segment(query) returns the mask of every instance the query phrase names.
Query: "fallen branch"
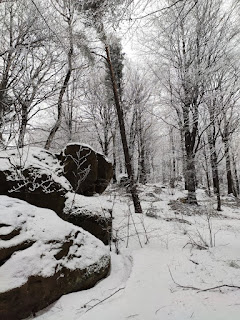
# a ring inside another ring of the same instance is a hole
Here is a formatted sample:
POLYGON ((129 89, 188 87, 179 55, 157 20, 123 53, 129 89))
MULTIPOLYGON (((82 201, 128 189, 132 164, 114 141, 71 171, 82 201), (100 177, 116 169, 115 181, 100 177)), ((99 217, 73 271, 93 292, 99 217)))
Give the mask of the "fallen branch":
MULTIPOLYGON (((89 308, 85 313, 86 313, 95 307, 108 299, 113 296, 120 291, 126 288, 124 287, 122 287, 120 288, 108 296, 102 300, 98 300, 100 301, 98 302, 94 305, 89 308)), ((86 304, 87 306, 87 303, 86 304)))
POLYGON ((240 286, 232 285, 225 284, 216 286, 203 289, 192 286, 188 286, 182 285, 176 282, 174 278, 173 277, 172 273, 169 266, 168 267, 171 278, 175 285, 176 285, 181 288, 186 289, 196 290, 198 292, 196 293, 210 291, 210 290, 219 289, 225 287, 229 288, 240 289, 240 286))

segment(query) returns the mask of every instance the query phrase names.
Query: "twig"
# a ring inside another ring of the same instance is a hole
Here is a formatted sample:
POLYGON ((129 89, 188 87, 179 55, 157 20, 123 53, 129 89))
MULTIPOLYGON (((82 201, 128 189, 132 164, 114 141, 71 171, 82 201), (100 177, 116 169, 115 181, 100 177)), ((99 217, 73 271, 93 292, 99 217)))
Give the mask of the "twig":
POLYGON ((203 289, 191 286, 188 286, 182 285, 176 282, 174 278, 173 277, 172 273, 169 266, 168 267, 168 268, 171 278, 174 283, 175 284, 179 287, 185 289, 190 289, 195 290, 198 292, 196 293, 209 291, 211 290, 218 289, 225 287, 230 288, 240 289, 240 286, 232 285, 225 284, 216 286, 203 289))
POLYGON ((89 308, 85 313, 86 313, 101 303, 105 301, 116 294, 117 293, 122 290, 126 288, 124 287, 122 287, 120 288, 114 292, 113 293, 102 300, 101 300, 94 305, 89 308))

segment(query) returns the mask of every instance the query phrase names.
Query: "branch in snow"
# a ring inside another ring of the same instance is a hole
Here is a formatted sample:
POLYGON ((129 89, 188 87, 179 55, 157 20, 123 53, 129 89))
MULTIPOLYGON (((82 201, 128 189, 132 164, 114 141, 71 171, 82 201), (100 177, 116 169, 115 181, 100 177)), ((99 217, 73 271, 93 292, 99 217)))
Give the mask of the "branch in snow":
POLYGON ((192 286, 188 286, 182 285, 175 281, 175 279, 174 279, 171 271, 169 265, 168 268, 171 278, 174 283, 178 287, 185 289, 197 290, 196 291, 198 292, 196 293, 210 291, 212 290, 219 289, 224 287, 236 289, 240 289, 240 286, 232 285, 225 284, 216 286, 203 289, 192 286))

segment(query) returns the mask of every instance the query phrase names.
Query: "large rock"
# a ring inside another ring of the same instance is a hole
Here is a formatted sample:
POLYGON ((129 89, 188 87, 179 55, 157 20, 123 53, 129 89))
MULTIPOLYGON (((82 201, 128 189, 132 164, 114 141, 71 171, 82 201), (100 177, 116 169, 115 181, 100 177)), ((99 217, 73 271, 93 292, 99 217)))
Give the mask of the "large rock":
POLYGON ((113 167, 112 165, 104 155, 97 153, 98 168, 98 172, 97 179, 95 183, 95 191, 100 194, 103 193, 109 184, 113 176, 113 167))
POLYGON ((67 179, 63 176, 63 170, 56 156, 49 152, 41 148, 31 147, 32 148, 16 149, 9 151, 1 152, 0 167, 0 194, 7 195, 21 199, 40 207, 49 208, 59 214, 63 211, 65 200, 65 194, 72 189, 70 184, 67 179))
MULTIPOLYGON (((108 210, 103 209, 103 204, 92 206, 92 203, 96 203, 97 199, 91 200, 88 197, 77 195, 73 191, 74 187, 74 183, 78 184, 78 180, 74 180, 74 172, 75 168, 72 162, 67 160, 65 163, 68 174, 64 177, 63 167, 57 157, 51 153, 43 149, 34 147, 27 148, 2 152, 0 160, 0 194, 18 198, 36 206, 50 209, 54 211, 65 220, 83 228, 97 237, 106 244, 108 243, 109 235, 111 231, 111 219, 108 210), (69 199, 75 199, 76 195, 80 201, 69 204, 69 199), (72 181, 73 187, 67 179, 67 178, 72 181)), ((95 189, 95 182, 97 181, 98 167, 97 155, 94 151, 85 148, 81 153, 76 150, 76 157, 80 156, 80 160, 83 165, 80 169, 82 173, 86 160, 94 162, 91 167, 95 169, 90 172, 86 180, 80 179, 81 192, 88 190, 87 195, 95 189)), ((70 156, 65 159, 72 159, 70 156)), ((105 176, 102 171, 101 176, 105 176)), ((88 169, 89 163, 86 167, 88 169)))
POLYGON ((74 225, 82 227, 82 228, 98 238, 105 244, 109 243, 111 237, 112 227, 112 218, 111 214, 112 208, 112 204, 106 201, 98 199, 101 197, 94 197, 94 202, 92 197, 85 197, 81 195, 70 193, 69 192, 66 196, 65 206, 63 212, 60 216, 65 220, 74 224, 74 225))
POLYGON ((95 285, 97 282, 108 274, 110 266, 110 258, 107 248, 97 239, 84 230, 62 220, 51 210, 39 208, 28 204, 26 202, 4 196, 0 196, 0 308, 0 319, 16 320, 26 317, 47 306, 64 294, 89 288, 95 285))
POLYGON ((75 192, 87 196, 91 196, 97 193, 103 193, 112 178, 113 174, 112 164, 102 155, 96 152, 88 146, 83 144, 72 143, 67 145, 65 149, 61 153, 58 157, 62 161, 64 168, 64 175, 68 180, 71 184, 75 192))
POLYGON ((87 146, 76 144, 68 144, 62 152, 59 157, 63 164, 64 168, 64 175, 71 184, 73 188, 74 192, 88 196, 94 195, 95 191, 95 181, 97 180, 98 168, 97 155, 92 149, 87 146))

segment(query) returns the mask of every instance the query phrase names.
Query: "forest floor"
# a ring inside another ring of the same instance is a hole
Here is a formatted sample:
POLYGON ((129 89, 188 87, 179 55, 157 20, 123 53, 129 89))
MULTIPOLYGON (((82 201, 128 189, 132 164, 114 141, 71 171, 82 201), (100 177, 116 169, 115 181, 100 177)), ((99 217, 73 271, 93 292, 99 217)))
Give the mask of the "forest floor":
POLYGON ((190 206, 177 199, 181 199, 186 196, 185 191, 168 189, 157 184, 140 187, 140 197, 144 211, 143 215, 131 213, 133 210, 129 196, 123 189, 110 189, 103 195, 92 198, 104 207, 107 203, 112 206, 113 211, 114 241, 112 245, 112 265, 110 275, 91 289, 66 295, 62 297, 54 304, 37 314, 36 319, 59 320, 121 320, 125 319, 144 320, 185 320, 189 319, 202 320, 240 320, 240 206, 233 197, 223 197, 223 204, 221 213, 215 210, 216 205, 214 199, 207 196, 206 192, 200 188, 197 192, 199 206, 190 206))

